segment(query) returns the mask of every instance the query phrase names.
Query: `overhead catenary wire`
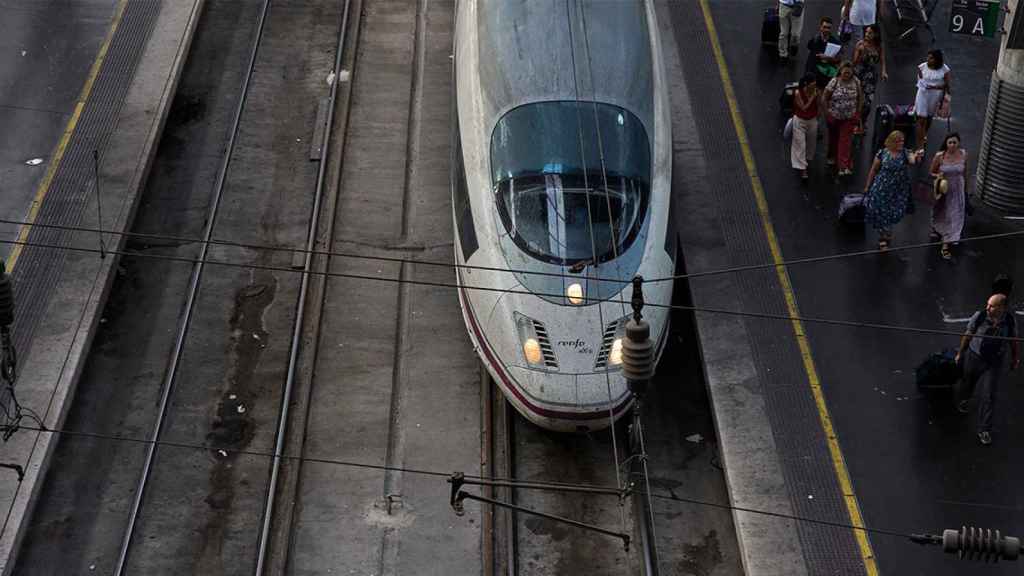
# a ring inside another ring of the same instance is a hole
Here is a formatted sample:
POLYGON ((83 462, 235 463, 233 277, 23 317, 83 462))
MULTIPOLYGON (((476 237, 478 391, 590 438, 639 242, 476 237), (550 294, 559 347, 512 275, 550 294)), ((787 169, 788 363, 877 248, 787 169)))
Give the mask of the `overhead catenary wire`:
MULTIPOLYGON (((137 444, 155 444, 163 447, 199 450, 223 455, 235 455, 268 458, 276 457, 274 453, 248 449, 238 449, 229 447, 162 439, 158 440, 92 432, 50 428, 43 426, 30 426, 20 425, 19 429, 43 433, 78 438, 137 444)), ((797 522, 801 522, 904 538, 911 538, 914 534, 890 529, 862 526, 839 522, 810 518, 789 514, 708 501, 642 490, 644 494, 656 499, 767 516, 797 522)), ((331 458, 291 455, 284 452, 279 458, 292 461, 380 471, 392 471, 446 479, 452 477, 453 473, 438 470, 385 465, 331 458)), ((606 491, 620 488, 591 484, 533 480, 528 481, 504 477, 493 477, 466 474, 465 478, 497 482, 521 482, 537 489, 552 488, 571 488, 606 491)))
MULTIPOLYGON (((0 218, 0 224, 48 228, 87 233, 97 233, 132 238, 156 240, 185 244, 208 244, 218 246, 291 253, 397 263, 402 263, 449 268, 565 278, 593 281, 628 284, 632 279, 611 278, 522 269, 484 266, 408 258, 323 250, 307 250, 301 247, 265 245, 225 240, 204 240, 200 238, 150 233, 130 232, 88 227, 33 222, 0 218)), ((690 272, 668 276, 645 279, 645 284, 688 279, 816 263, 821 263, 874 255, 882 255, 883 251, 876 249, 865 250, 791 259, 777 263, 771 262, 690 272)), ((962 238, 957 243, 965 243, 1024 237, 1024 229, 962 238)), ((941 247, 942 241, 890 246, 884 253, 941 247)), ((15 240, 0 240, 3 243, 18 244, 15 240)), ((422 247, 414 246, 407 250, 417 250, 422 247)))
MULTIPOLYGON (((606 159, 597 105, 597 89, 594 79, 592 56, 586 15, 587 7, 581 3, 579 7, 580 20, 583 34, 585 56, 592 95, 591 108, 600 164, 606 213, 609 231, 609 241, 614 261, 618 267, 618 254, 619 241, 612 209, 608 179, 606 159)), ((653 506, 648 493, 646 498, 647 518, 638 519, 645 528, 649 524, 651 534, 648 540, 646 530, 641 529, 641 539, 644 545, 643 553, 644 571, 645 576, 652 576, 658 573, 660 568, 657 564, 657 538, 653 506)), ((637 420, 633 423, 638 428, 637 433, 640 438, 640 452, 645 489, 649 494, 650 486, 645 447, 643 441, 641 421, 637 420)), ((605 377, 608 390, 609 412, 612 425, 613 447, 615 438, 612 395, 611 390, 610 375, 606 370, 605 377)), ((627 314, 622 290, 617 292, 623 318, 627 314)), ((602 312, 603 306, 599 304, 598 308, 602 330, 606 329, 602 312)), ((593 246, 593 220, 588 199, 588 214, 591 218, 590 224, 591 238, 593 246)), ((599 267, 599 259, 596 252, 593 256, 595 270, 599 267)), ((625 527, 625 511, 620 507, 623 525, 625 527)), ((579 106, 577 93, 577 108, 579 106)), ((589 189, 587 193, 589 200, 589 189)))
MULTIPOLYGON (((581 106, 579 84, 576 61, 575 38, 573 31, 573 23, 570 0, 566 0, 566 11, 574 92, 576 117, 579 148, 584 186, 583 195, 586 203, 587 217, 587 227, 591 248, 592 265, 595 270, 600 267, 594 233, 594 221, 590 195, 590 188, 588 178, 588 171, 589 167, 587 163, 581 106)), ((606 383, 608 398, 608 417, 612 443, 612 451, 616 484, 619 488, 623 486, 620 469, 621 463, 618 452, 618 446, 615 427, 614 405, 609 374, 606 370, 604 374, 606 383)), ((597 306, 599 321, 602 332, 605 328, 605 322, 603 314, 603 305, 599 302, 597 306)), ((626 526, 625 510, 620 506, 620 519, 624 533, 626 526)), ((595 124, 595 130, 599 131, 599 126, 595 124)), ((601 160, 603 173, 603 156, 601 160)))
MULTIPOLYGON (((803 316, 757 312, 675 304, 664 304, 647 302, 644 307, 785 321, 799 321, 814 324, 881 330, 940 336, 963 336, 963 332, 910 326, 803 316)), ((563 298, 564 294, 555 294, 481 286, 460 285, 449 282, 401 279, 350 273, 323 271, 310 271, 309 274, 348 279, 374 281, 442 288, 458 289, 553 298, 563 298)), ((303 271, 287 267, 212 260, 201 260, 205 264, 252 270, 261 270, 294 273, 303 273, 303 271)), ((107 254, 196 264, 200 259, 193 258, 107 249, 107 254)), ((0 243, 99 254, 99 249, 0 239, 0 243)), ((1024 337, 1018 336, 1013 337, 975 333, 974 338, 1024 342, 1024 337)), ((583 295, 582 300, 597 303, 605 300, 583 295)))

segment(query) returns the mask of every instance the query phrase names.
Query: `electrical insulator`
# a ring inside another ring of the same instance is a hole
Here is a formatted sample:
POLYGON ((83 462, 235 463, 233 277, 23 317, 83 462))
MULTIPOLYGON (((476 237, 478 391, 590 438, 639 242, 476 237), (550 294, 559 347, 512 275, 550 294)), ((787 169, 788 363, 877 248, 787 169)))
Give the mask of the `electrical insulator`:
POLYGON ((622 359, 623 373, 633 393, 642 394, 645 390, 648 382, 654 375, 654 345, 650 338, 650 328, 648 323, 642 319, 638 321, 630 318, 625 327, 625 337, 622 344, 622 359))
POLYGON ((951 529, 944 530, 942 537, 943 551, 949 553, 957 553, 959 558, 964 559, 998 562, 998 560, 1016 560, 1020 552, 1020 539, 1015 537, 1002 536, 998 530, 976 528, 964 526, 959 532, 951 529))
POLYGON ((0 263, 0 327, 9 327, 14 321, 14 301, 12 284, 9 276, 6 272, 2 263, 0 263))

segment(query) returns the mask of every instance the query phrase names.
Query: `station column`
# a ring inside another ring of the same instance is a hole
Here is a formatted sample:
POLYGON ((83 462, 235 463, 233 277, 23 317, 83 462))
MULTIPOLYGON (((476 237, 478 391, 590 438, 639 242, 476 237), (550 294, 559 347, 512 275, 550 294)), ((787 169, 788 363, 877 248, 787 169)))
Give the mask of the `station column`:
POLYGON ((1024 213, 1024 128, 1024 9, 1024 0, 1007 0, 1008 11, 1004 26, 1009 32, 1002 35, 1000 52, 996 68, 992 75, 984 129, 977 172, 976 193, 986 205, 1002 211, 1014 213, 1024 213))

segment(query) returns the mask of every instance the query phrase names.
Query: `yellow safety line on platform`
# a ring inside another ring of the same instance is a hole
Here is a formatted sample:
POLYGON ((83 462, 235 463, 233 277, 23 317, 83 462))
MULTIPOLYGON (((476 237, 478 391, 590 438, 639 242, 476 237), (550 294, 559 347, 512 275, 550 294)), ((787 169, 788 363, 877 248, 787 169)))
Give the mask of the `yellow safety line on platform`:
MULTIPOLYGON (((757 206, 789 314, 792 318, 793 329, 826 438, 832 462, 844 499, 851 525, 864 529, 864 522, 860 509, 829 413, 805 331, 801 322, 794 291, 787 271, 784 265, 784 259, 771 220, 767 202, 750 147, 747 135, 707 0, 699 0, 714 56, 716 60, 729 109, 757 206)), ((873 551, 865 530, 857 528, 854 532, 868 576, 878 576, 878 571, 873 551)))
POLYGON ((14 245, 6 263, 7 272, 13 271, 27 239, 31 228, 31 224, 35 221, 43 201, 49 190, 56 172, 62 160, 69 142, 76 128, 83 109, 91 93, 94 84, 109 49, 112 39, 121 20, 128 0, 120 0, 115 11, 113 21, 94 61, 79 96, 72 114, 54 151, 46 172, 38 187, 28 213, 25 219, 27 223, 20 228, 17 240, 19 244, 14 245))

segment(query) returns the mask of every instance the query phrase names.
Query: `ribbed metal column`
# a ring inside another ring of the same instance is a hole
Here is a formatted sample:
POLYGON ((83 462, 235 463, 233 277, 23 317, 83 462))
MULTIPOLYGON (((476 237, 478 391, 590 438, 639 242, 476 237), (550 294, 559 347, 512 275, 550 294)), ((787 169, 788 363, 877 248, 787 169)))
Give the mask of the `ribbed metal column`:
POLYGON ((1001 35, 999 56, 992 78, 976 178, 976 193, 987 206, 1006 212, 1024 214, 1024 19, 1017 9, 1024 8, 1024 0, 1006 0, 1007 15, 1003 26, 1011 27, 1010 34, 1001 35))
POLYGON ((999 210, 1014 213, 1024 213, 1024 86, 1018 86, 1002 80, 996 70, 992 76, 984 131, 977 173, 976 192, 985 204, 999 210))

